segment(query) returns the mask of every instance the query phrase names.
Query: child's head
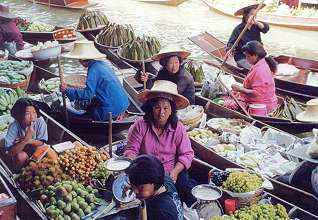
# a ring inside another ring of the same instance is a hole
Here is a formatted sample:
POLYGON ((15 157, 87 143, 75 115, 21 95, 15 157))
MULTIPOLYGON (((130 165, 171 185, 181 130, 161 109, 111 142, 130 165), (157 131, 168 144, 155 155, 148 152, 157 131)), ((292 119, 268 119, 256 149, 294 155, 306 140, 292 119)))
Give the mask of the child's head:
POLYGON ((139 198, 146 199, 152 197, 155 193, 164 183, 164 169, 162 163, 156 158, 152 156, 146 155, 141 155, 135 159, 127 170, 127 172, 133 190, 139 198))
POLYGON ((15 120, 19 122, 19 124, 23 126, 24 127, 31 125, 31 123, 36 121, 36 119, 40 116, 39 109, 36 105, 31 99, 25 98, 22 98, 18 99, 11 110, 11 115, 15 120))

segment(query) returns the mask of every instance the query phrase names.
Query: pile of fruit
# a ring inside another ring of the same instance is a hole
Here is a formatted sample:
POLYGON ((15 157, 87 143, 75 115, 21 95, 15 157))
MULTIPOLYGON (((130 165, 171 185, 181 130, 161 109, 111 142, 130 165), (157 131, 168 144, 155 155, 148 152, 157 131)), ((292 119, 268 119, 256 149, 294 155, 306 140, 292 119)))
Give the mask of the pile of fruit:
POLYGON ((276 118, 280 118, 289 120, 294 121, 296 120, 296 115, 301 112, 305 110, 302 106, 297 103, 293 98, 287 97, 283 100, 285 101, 272 113, 272 116, 276 118))
POLYGON ((40 22, 31 22, 26 31, 33 32, 51 32, 55 30, 55 26, 47 24, 40 22))
POLYGON ((16 24, 20 31, 26 31, 31 22, 27 21, 27 20, 20 17, 19 16, 16 20, 16 24))
POLYGON ((55 77, 47 80, 41 79, 39 83, 39 88, 48 92, 49 93, 55 92, 59 91, 60 81, 59 77, 55 77))
POLYGON ((107 26, 109 22, 108 19, 104 13, 98 10, 85 10, 85 12, 80 16, 79 21, 77 26, 77 30, 81 30, 92 29, 97 28, 101 26, 107 26))
POLYGON ((9 125, 9 120, 8 122, 0 123, 0 136, 5 132, 6 132, 7 129, 9 125))
POLYGON ((48 187, 43 193, 40 198, 40 201, 44 204, 46 213, 50 218, 58 220, 80 220, 84 216, 92 212, 96 208, 96 204, 100 200, 96 197, 99 196, 97 190, 93 189, 89 186, 85 186, 75 181, 62 181, 48 187))
POLYGON ((10 61, 6 60, 8 61, 0 61, 0 81, 1 83, 10 84, 15 84, 20 82, 26 79, 26 77, 23 73, 26 71, 27 71, 29 75, 29 69, 31 72, 32 65, 30 62, 26 61, 10 61))
POLYGON ((103 45, 110 47, 117 47, 121 46, 126 43, 131 42, 135 39, 135 35, 133 29, 130 25, 122 25, 114 23, 111 23, 101 31, 97 37, 97 42, 103 45))
POLYGON ((218 134, 212 132, 211 130, 198 128, 194 128, 193 130, 188 132, 188 135, 195 140, 199 142, 204 144, 205 145, 209 143, 212 140, 218 139, 218 134))
POLYGON ((202 82, 204 79, 205 78, 202 65, 198 64, 200 63, 192 59, 188 59, 185 64, 185 69, 190 72, 193 77, 195 82, 202 83, 202 82))
POLYGON ((263 182, 262 178, 256 174, 250 173, 246 171, 231 171, 225 182, 223 182, 223 188, 226 190, 231 191, 237 193, 251 192, 255 190, 260 188, 263 182))
POLYGON ((272 220, 276 219, 283 220, 288 220, 290 219, 286 210, 285 207, 280 204, 275 205, 269 204, 254 204, 249 207, 245 207, 236 211, 235 212, 228 215, 225 215, 221 217, 217 216, 218 217, 213 217, 213 220, 237 220, 241 219, 243 220, 264 219, 268 220, 272 219, 272 220))
POLYGON ((58 161, 61 166, 65 172, 73 178, 85 183, 91 183, 92 177, 90 177, 100 163, 110 158, 104 153, 97 150, 93 147, 88 146, 84 146, 78 142, 74 142, 75 148, 66 151, 59 155, 58 161))
POLYGON ((108 178, 111 174, 111 172, 105 168, 104 163, 100 163, 92 174, 92 178, 95 185, 100 187, 104 188, 106 187, 106 183, 108 179, 108 178))
POLYGON ((16 91, 12 90, 8 90, 0 89, 0 115, 9 114, 11 109, 15 103, 18 99, 19 98, 25 95, 25 92, 19 88, 17 88, 16 91))
POLYGON ((161 47, 159 40, 155 37, 143 36, 142 38, 138 37, 133 42, 129 44, 126 44, 120 48, 120 55, 125 58, 130 60, 139 61, 146 60, 150 58, 154 55, 158 53, 161 47))
POLYGON ((31 52, 33 52, 49 48, 55 47, 59 45, 58 41, 47 41, 44 43, 40 42, 39 41, 35 47, 34 45, 31 49, 31 52))
POLYGON ((230 173, 227 171, 215 170, 212 172, 211 179, 209 179, 213 182, 212 183, 216 185, 217 186, 222 186, 223 182, 227 179, 230 173))
POLYGON ((37 163, 33 162, 31 162, 25 167, 22 170, 18 177, 17 181, 21 187, 21 188, 27 192, 29 192, 35 190, 43 190, 52 185, 63 180, 70 180, 70 177, 68 175, 64 174, 59 165, 58 162, 48 158, 44 158, 41 162, 37 163))

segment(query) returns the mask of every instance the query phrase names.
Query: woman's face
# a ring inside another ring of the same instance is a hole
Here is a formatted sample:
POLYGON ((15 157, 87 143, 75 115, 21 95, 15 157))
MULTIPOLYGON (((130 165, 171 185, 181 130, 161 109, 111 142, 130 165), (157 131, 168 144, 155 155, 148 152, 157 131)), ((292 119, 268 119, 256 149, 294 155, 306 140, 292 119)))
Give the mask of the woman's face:
POLYGON ((171 107, 170 102, 168 99, 160 98, 155 104, 153 107, 153 116, 156 123, 162 126, 165 126, 169 117, 170 117, 172 109, 171 111, 171 107))
POLYGON ((26 126, 30 126, 32 122, 35 122, 37 118, 37 114, 36 109, 32 106, 27 106, 25 110, 25 115, 23 120, 23 124, 26 126))
POLYGON ((164 67, 168 70, 167 71, 173 74, 177 73, 179 71, 180 65, 179 58, 177 56, 173 56, 171 57, 170 57, 166 64, 166 67, 164 67))
POLYGON ((245 52, 244 55, 245 53, 246 59, 251 65, 252 65, 256 64, 258 60, 258 56, 256 55, 250 55, 250 54, 245 52))
POLYGON ((155 191, 154 184, 143 184, 139 186, 132 186, 132 189, 134 193, 135 193, 138 198, 145 199, 151 198, 154 195, 155 191))

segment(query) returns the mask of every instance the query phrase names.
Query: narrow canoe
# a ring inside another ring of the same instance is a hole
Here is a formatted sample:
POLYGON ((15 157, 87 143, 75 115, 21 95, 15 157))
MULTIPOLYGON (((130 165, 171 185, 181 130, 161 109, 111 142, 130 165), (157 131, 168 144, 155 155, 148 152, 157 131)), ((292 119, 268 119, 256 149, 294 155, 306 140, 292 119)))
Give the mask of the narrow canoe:
POLYGON ((136 1, 147 3, 158 4, 162 5, 175 6, 179 6, 177 5, 181 4, 187 0, 138 0, 136 1))
MULTIPOLYGON (((318 29, 318 18, 309 18, 293 16, 276 15, 260 11, 257 15, 257 19, 260 21, 265 22, 269 24, 279 26, 291 28, 304 30, 313 31, 317 31, 318 29)), ((223 7, 220 7, 220 3, 219 5, 213 4, 211 0, 202 0, 210 9, 220 14, 228 16, 233 18, 240 19, 242 18, 234 15, 234 11, 232 11, 223 7)))
POLYGON ((57 7, 71 9, 79 9, 79 10, 88 8, 88 7, 92 5, 87 1, 89 0, 27 0, 30 2, 54 7, 57 7))
MULTIPOLYGON (((281 55, 273 58, 280 64, 287 63, 293 65, 299 69, 299 72, 292 76, 275 76, 276 89, 283 94, 293 97, 304 102, 311 99, 318 97, 318 80, 315 78, 318 78, 318 61, 310 60, 299 58, 281 55)), ((200 35, 188 38, 213 57, 219 61, 223 62, 226 51, 226 44, 221 41, 209 33, 205 32, 200 35)), ((231 73, 243 77, 247 74, 247 70, 241 68, 237 66, 235 62, 233 56, 227 60, 224 66, 231 73)))
POLYGON ((22 36, 24 41, 25 41, 31 44, 37 44, 37 42, 43 42, 55 40, 54 39, 54 31, 58 30, 65 28, 65 27, 56 26, 54 30, 50 32, 44 32, 26 31, 21 31, 22 36))
MULTIPOLYGON (((291 186, 283 183, 271 178, 268 178, 274 186, 274 190, 269 193, 271 193, 306 210, 317 215, 318 211, 313 207, 317 207, 318 203, 318 198, 312 194, 291 186), (294 199, 296 198, 303 198, 301 199, 294 199)), ((202 145, 192 140, 193 147, 196 155, 197 156, 204 161, 218 168, 223 169, 231 167, 243 167, 217 154, 213 151, 202 145)), ((210 118, 211 117, 236 118, 245 120, 246 121, 252 123, 256 126, 261 127, 268 127, 268 125, 256 120, 254 120, 237 112, 215 105, 211 102, 208 113, 210 118)), ((132 77, 128 77, 124 79, 124 87, 129 94, 137 101, 137 96, 138 92, 143 86, 137 82, 132 77)), ((198 104, 204 104, 199 102, 198 104)))

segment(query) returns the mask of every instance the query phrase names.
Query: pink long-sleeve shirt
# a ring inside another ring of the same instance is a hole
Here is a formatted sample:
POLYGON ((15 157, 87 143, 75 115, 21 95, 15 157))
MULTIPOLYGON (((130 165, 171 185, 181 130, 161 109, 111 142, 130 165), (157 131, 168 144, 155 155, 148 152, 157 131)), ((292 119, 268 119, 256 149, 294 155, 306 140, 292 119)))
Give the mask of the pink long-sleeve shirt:
POLYGON ((170 124, 167 127, 159 137, 155 132, 153 125, 151 126, 144 121, 143 118, 139 118, 130 128, 128 134, 128 144, 127 148, 124 153, 125 156, 137 156, 142 154, 146 154, 154 156, 160 160, 163 164, 166 174, 169 174, 171 170, 175 167, 176 163, 178 162, 182 163, 187 170, 191 165, 194 155, 190 140, 182 123, 178 121, 176 129, 173 129, 170 124))
POLYGON ((274 80, 273 75, 264 57, 256 63, 251 69, 245 78, 243 84, 244 88, 251 89, 255 91, 252 95, 248 95, 241 93, 240 95, 244 100, 248 104, 266 104, 268 114, 269 113, 276 109, 277 103, 277 99, 275 91, 275 84, 274 80))
POLYGON ((0 23, 0 45, 2 45, 5 41, 12 42, 12 41, 16 42, 17 48, 19 50, 23 49, 23 45, 24 45, 21 32, 20 31, 16 25, 15 21, 11 20, 11 21, 0 23))

